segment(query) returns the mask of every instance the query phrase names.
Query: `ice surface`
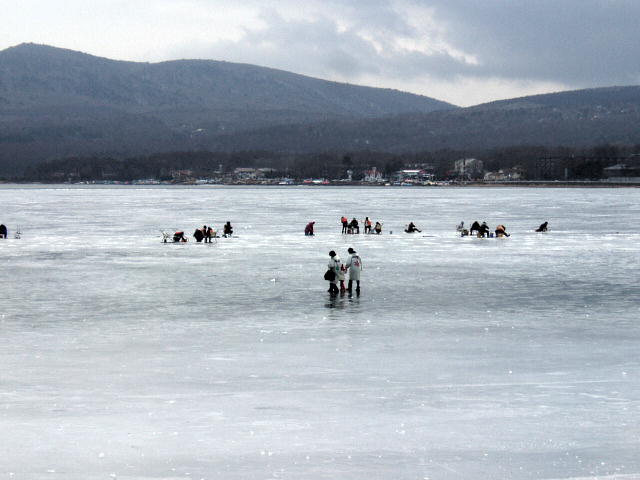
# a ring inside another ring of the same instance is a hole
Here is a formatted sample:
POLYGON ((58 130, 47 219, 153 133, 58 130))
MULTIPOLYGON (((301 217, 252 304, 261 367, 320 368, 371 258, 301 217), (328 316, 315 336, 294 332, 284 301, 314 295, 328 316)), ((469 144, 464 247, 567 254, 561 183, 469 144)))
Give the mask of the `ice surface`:
POLYGON ((13 232, 19 224, 23 239, 0 241, 0 333, 0 478, 25 479, 385 479, 640 479, 640 307, 638 296, 640 189, 399 188, 43 187, 1 186, 0 219, 13 232), (329 298, 322 278, 331 248, 345 259, 350 245, 363 256, 362 296, 329 298), (239 238, 219 240, 217 244, 161 244, 160 230, 184 229, 190 236, 196 226, 213 223, 218 228, 230 219, 239 238), (458 238, 454 226, 476 220, 505 224, 513 237, 506 239, 458 238), (384 221, 383 236, 340 236, 340 216, 384 221), (403 226, 413 219, 424 234, 403 235, 403 226), (304 238, 302 231, 314 219, 317 237, 304 238), (552 230, 546 235, 531 232, 546 219, 552 230))

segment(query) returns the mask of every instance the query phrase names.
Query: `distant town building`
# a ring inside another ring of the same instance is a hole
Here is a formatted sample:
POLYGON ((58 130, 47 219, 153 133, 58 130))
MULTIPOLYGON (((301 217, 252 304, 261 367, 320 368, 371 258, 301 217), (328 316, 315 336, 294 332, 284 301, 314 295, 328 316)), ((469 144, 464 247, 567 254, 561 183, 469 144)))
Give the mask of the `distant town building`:
POLYGON ((630 162, 628 163, 623 163, 614 165, 603 169, 604 174, 607 180, 611 182, 630 183, 640 183, 640 164, 634 164, 630 162))
POLYGON ((433 173, 427 171, 422 169, 405 169, 399 171, 395 173, 393 177, 396 182, 413 183, 423 183, 428 181, 432 181, 435 177, 433 173))
POLYGON ((385 181, 381 172, 374 166, 369 170, 365 170, 364 173, 363 182, 368 183, 381 183, 385 181))
POLYGON ((510 169, 501 169, 496 172, 488 172, 484 174, 484 181, 516 181, 524 179, 524 169, 521 167, 514 167, 510 169))
POLYGON ((241 167, 239 168, 235 168, 233 172, 233 177, 238 180, 252 180, 263 179, 269 175, 277 171, 272 168, 255 168, 241 167))
POLYGON ((454 170, 456 175, 460 177, 471 179, 476 178, 482 178, 484 171, 484 166, 483 161, 475 158, 466 158, 455 161, 454 166, 454 170))
POLYGON ((187 169, 183 170, 175 170, 171 171, 171 175, 173 182, 186 183, 194 182, 193 174, 192 170, 187 169))

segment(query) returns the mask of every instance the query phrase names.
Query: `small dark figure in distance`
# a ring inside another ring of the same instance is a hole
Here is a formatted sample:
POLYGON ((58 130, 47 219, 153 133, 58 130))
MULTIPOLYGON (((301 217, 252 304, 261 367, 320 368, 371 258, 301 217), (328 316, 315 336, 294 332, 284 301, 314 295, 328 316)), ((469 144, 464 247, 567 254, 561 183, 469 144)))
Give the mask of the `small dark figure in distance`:
POLYGON ((377 221, 375 225, 374 230, 376 234, 381 234, 382 230, 382 223, 378 221, 377 221))
POLYGON ((353 234, 359 234, 359 224, 356 218, 353 218, 350 223, 349 226, 353 234))
POLYGON ((546 221, 540 225, 535 231, 538 232, 547 232, 548 230, 548 222, 546 221))
POLYGON ((304 231, 305 236, 314 236, 314 226, 315 222, 312 221, 307 224, 304 231))
POLYGON ((489 234, 490 230, 486 222, 482 222, 482 223, 479 228, 478 232, 478 236, 481 237, 489 237, 489 234))
POLYGON ((223 236, 227 237, 231 237, 233 234, 233 229, 230 223, 230 221, 227 221, 223 229, 223 236))
POLYGON ((202 230, 204 237, 204 242, 206 243, 210 243, 211 241, 211 239, 210 228, 205 225, 203 225, 202 230))
POLYGON ((196 229, 193 234, 193 236, 196 240, 196 242, 201 243, 205 236, 202 229, 196 228, 196 229))
POLYGON ((405 233, 411 233, 420 232, 422 231, 418 229, 413 222, 410 222, 405 230, 405 233))
POLYGON ((184 232, 182 231, 176 231, 173 236, 173 242, 186 242, 189 240, 184 236, 184 232))
POLYGON ((342 230, 341 234, 347 234, 348 232, 349 223, 347 218, 348 217, 344 216, 342 218, 341 216, 342 230))
POLYGON ((0 224, 0 238, 7 238, 8 232, 7 228, 4 224, 0 224))
POLYGON ((476 233, 480 231, 480 225, 478 221, 474 221, 469 230, 469 235, 473 235, 475 231, 476 233))
POLYGON ((506 227, 503 225, 498 225, 495 230, 495 235, 497 238, 505 236, 508 237, 511 235, 506 232, 506 227))

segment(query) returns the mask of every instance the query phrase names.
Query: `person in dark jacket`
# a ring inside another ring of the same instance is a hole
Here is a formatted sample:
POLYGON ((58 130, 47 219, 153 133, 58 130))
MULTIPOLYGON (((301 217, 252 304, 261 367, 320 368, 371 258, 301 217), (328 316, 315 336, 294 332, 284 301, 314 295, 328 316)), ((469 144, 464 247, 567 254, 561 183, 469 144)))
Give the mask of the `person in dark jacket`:
POLYGON ((476 233, 480 231, 480 225, 478 221, 474 221, 470 228, 469 233, 469 235, 473 235, 475 231, 476 233))
POLYGON ((350 229, 353 234, 359 234, 359 224, 356 218, 353 218, 350 223, 349 226, 350 229))
POLYGON ((201 243, 205 235, 204 234, 202 229, 198 228, 197 227, 193 234, 193 236, 196 240, 196 242, 201 243))
POLYGON ((479 236, 484 237, 489 237, 490 230, 486 222, 482 222, 478 231, 479 236))
POLYGON ((411 233, 420 232, 422 231, 418 229, 413 222, 410 222, 406 229, 405 228, 405 233, 411 233))
POLYGON ((546 221, 538 227, 535 231, 538 232, 547 232, 548 230, 548 222, 546 221))
POLYGON ((230 223, 230 221, 227 221, 223 229, 223 235, 226 237, 231 237, 233 234, 233 229, 230 223))
POLYGON ((4 224, 0 224, 0 238, 7 238, 8 232, 7 228, 4 224))

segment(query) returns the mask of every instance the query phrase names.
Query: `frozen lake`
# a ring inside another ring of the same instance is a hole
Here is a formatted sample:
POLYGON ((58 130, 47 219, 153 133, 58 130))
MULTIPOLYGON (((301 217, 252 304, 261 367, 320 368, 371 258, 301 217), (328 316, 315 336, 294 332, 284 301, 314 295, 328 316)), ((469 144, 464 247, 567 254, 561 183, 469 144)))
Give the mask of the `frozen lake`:
POLYGON ((86 480, 118 478, 131 480, 364 479, 640 479, 640 311, 638 273, 640 266, 640 189, 422 188, 45 187, 0 185, 0 222, 22 230, 22 239, 0 241, 0 334, 0 478, 86 480), (357 249, 364 261, 361 296, 329 298, 323 277, 331 248, 346 261, 348 246, 357 249), (189 235, 201 224, 220 226, 230 219, 238 236, 211 244, 161 244, 160 230, 184 229, 189 235), (475 220, 506 224, 509 239, 458 238, 454 225, 475 220), (383 221, 384 235, 341 236, 339 219, 342 215, 383 221), (310 220, 316 220, 316 237, 306 239, 301 232, 310 220), (401 230, 412 219, 424 232, 409 236, 401 230), (532 229, 548 219, 551 232, 537 235, 532 229))

